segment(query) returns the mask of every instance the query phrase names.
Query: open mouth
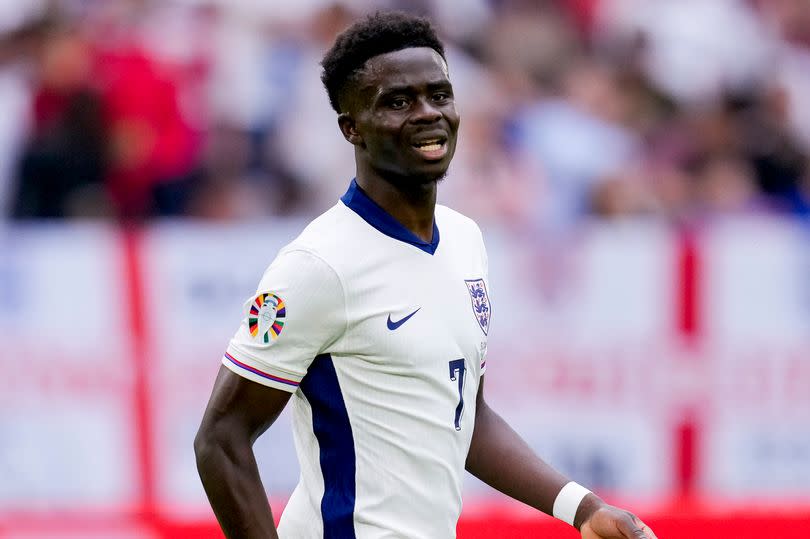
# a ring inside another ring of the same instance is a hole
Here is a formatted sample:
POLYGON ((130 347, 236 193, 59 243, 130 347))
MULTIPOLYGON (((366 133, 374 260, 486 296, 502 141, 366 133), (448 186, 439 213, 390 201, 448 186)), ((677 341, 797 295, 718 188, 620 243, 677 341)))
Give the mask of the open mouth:
POLYGON ((441 159, 447 152, 447 139, 443 137, 433 137, 435 138, 426 139, 413 143, 412 146, 427 159, 441 159))

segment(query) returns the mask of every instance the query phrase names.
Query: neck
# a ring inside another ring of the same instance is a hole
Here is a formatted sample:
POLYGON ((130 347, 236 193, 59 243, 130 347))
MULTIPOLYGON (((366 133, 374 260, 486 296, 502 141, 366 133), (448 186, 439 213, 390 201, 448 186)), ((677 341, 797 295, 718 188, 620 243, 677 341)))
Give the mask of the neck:
POLYGON ((363 174, 358 168, 357 175, 357 183, 370 198, 405 227, 421 239, 428 242, 432 241, 433 235, 434 214, 438 180, 422 182, 407 178, 383 178, 376 174, 363 174))

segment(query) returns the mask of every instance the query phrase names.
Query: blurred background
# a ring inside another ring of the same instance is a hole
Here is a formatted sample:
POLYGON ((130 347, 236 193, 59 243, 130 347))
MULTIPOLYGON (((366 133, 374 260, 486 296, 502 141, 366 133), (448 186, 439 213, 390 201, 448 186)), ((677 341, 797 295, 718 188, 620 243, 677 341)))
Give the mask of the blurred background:
MULTIPOLYGON (((319 61, 337 33, 365 12, 393 8, 431 16, 442 32, 462 121, 458 150, 439 200, 477 220, 488 242, 494 315, 487 377, 488 399, 548 461, 617 504, 627 505, 652 524, 661 538, 732 537, 806 537, 810 516, 810 3, 804 0, 299 0, 290 3, 267 0, 0 0, 0 480, 0 538, 198 538, 219 536, 196 473, 191 445, 225 345, 241 319, 241 306, 278 250, 343 193, 354 173, 353 152, 342 138, 319 78, 319 61)), ((577 537, 568 527, 517 505, 470 478, 458 537, 577 537)), ((277 514, 297 481, 297 465, 286 415, 257 444, 260 466, 277 514)))

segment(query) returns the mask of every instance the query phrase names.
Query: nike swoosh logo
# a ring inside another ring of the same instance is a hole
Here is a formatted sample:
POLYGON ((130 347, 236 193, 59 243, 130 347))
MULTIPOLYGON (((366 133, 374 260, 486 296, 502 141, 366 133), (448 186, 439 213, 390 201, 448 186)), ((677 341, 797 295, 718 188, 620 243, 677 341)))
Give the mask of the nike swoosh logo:
POLYGON ((391 320, 390 314, 388 315, 387 326, 389 330, 396 330, 406 322, 419 311, 421 307, 414 311, 403 318, 395 322, 391 320))

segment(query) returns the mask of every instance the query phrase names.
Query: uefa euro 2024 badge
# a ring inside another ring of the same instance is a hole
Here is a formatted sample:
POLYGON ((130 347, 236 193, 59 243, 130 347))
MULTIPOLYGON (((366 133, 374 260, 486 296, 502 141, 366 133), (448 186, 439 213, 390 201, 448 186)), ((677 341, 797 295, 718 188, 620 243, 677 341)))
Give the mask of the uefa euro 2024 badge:
POLYGON ((473 313, 481 328, 485 335, 487 335, 491 316, 491 310, 490 303, 485 283, 483 279, 476 279, 472 280, 464 280, 471 298, 473 313))
POLYGON ((276 340, 281 332, 284 326, 286 314, 286 307, 284 301, 278 296, 272 293, 262 293, 257 296, 250 305, 248 316, 248 326, 250 334, 253 338, 257 338, 262 342, 266 344, 276 340))

